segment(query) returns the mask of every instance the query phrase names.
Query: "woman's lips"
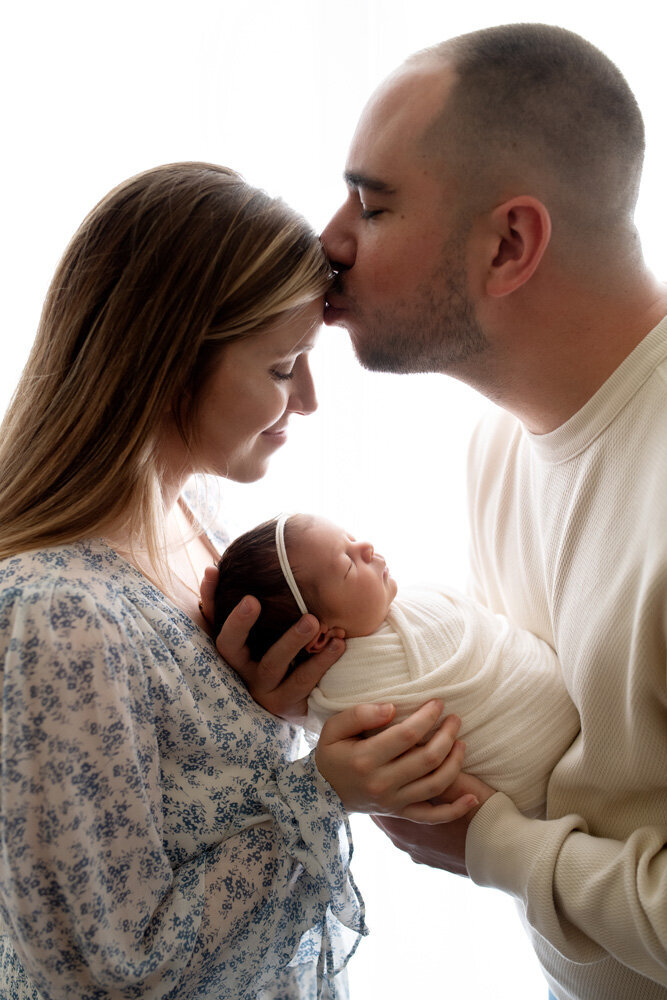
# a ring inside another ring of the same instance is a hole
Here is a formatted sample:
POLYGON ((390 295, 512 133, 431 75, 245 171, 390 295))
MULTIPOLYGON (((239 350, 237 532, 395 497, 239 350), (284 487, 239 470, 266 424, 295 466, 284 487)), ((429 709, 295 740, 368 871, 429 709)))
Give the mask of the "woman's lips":
POLYGON ((287 438, 287 425, 280 428, 272 428, 262 432, 262 436, 269 441, 277 445, 280 445, 286 442, 287 438))

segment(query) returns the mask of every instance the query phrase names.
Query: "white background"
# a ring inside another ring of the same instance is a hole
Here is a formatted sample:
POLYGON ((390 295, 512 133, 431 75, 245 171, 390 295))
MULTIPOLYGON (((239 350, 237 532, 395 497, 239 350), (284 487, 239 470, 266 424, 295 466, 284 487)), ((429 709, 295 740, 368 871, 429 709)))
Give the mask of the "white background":
MULTIPOLYGON (((373 87, 410 52, 455 34, 496 23, 538 19, 577 30, 606 51, 626 74, 644 112, 649 142, 638 222, 650 266, 661 278, 667 274, 667 253, 663 245, 665 148, 662 32, 655 0, 602 6, 581 0, 512 0, 458 4, 432 0, 234 0, 114 0, 39 2, 22 1, 0 23, 0 79, 2 98, 2 211, 0 325, 0 410, 5 406, 26 357, 50 277, 69 237, 92 205, 122 178, 162 162, 197 158, 225 163, 274 194, 281 194, 321 229, 344 195, 341 173, 357 115, 373 87)), ((467 534, 464 489, 465 448, 470 431, 485 404, 471 390, 442 376, 376 376, 358 368, 342 330, 324 330, 313 358, 321 409, 308 420, 294 418, 290 442, 261 484, 224 487, 225 514, 239 531, 285 508, 323 513, 377 544, 399 582, 447 581, 465 587, 467 534)), ((393 849, 365 817, 354 817, 356 878, 366 898, 371 937, 363 942, 351 966, 352 994, 358 1000, 436 995, 511 1000, 546 997, 546 988, 508 899, 446 874, 417 867, 393 849)))

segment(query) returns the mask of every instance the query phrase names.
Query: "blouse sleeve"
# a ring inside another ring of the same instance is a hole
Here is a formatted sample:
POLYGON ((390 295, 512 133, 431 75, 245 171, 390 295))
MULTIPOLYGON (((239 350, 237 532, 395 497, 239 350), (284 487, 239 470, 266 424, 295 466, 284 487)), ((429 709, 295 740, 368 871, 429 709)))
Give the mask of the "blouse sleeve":
POLYGON ((171 863, 164 845, 158 714, 154 710, 152 680, 138 636, 129 633, 121 615, 97 603, 84 589, 69 585, 4 593, 0 611, 0 629, 5 638, 2 713, 1 916, 25 970, 45 998, 148 998, 187 997, 251 998, 286 965, 318 962, 322 996, 335 996, 335 975, 365 931, 362 906, 349 873, 349 829, 340 801, 315 768, 312 757, 284 764, 264 776, 255 789, 266 811, 177 865, 171 863))

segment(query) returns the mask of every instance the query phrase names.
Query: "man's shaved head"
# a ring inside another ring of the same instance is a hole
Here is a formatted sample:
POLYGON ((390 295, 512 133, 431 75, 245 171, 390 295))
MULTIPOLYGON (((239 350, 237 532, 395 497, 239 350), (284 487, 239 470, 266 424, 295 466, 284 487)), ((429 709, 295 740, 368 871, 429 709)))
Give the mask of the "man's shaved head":
POLYGON ((485 29, 454 38, 412 56, 407 62, 442 61, 454 69, 456 79, 442 110, 423 135, 424 147, 458 177, 471 211, 486 211, 494 202, 518 194, 531 194, 543 201, 553 216, 555 240, 562 232, 569 246, 576 230, 585 240, 631 224, 639 186, 644 150, 644 124, 634 96, 620 71, 602 52, 581 37, 562 28, 538 24, 516 24, 485 29))

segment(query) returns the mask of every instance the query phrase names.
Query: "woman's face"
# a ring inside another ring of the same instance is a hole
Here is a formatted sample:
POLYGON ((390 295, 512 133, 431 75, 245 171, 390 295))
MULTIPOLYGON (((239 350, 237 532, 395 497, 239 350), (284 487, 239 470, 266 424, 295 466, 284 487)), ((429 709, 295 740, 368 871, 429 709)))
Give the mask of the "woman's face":
POLYGON ((317 408, 317 402, 307 355, 314 345, 322 322, 323 300, 318 299, 307 306, 286 314, 263 332, 223 347, 220 358, 202 390, 202 397, 197 403, 193 439, 194 455, 190 457, 191 472, 203 471, 241 482, 254 481, 264 476, 273 453, 286 442, 288 421, 292 413, 309 414, 317 408))

